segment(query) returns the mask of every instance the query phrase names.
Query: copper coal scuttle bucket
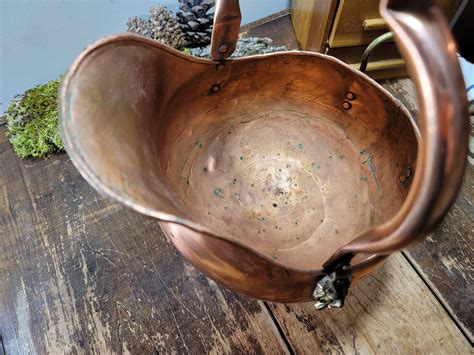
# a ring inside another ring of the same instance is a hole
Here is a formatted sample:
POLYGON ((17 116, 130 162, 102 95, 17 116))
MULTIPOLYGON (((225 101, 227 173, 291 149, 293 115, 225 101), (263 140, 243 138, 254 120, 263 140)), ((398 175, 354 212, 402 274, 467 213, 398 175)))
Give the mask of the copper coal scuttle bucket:
POLYGON ((307 52, 289 52, 228 59, 235 48, 240 24, 238 0, 217 0, 212 42, 212 60, 194 58, 152 40, 128 34, 109 37, 87 48, 74 63, 64 79, 61 91, 61 121, 64 144, 74 164, 91 185, 101 192, 144 214, 157 218, 165 233, 184 256, 202 272, 226 287, 254 298, 280 302, 316 301, 316 308, 341 307, 348 288, 373 271, 388 255, 424 237, 443 217, 455 197, 464 171, 468 141, 468 120, 467 101, 454 43, 447 24, 438 8, 426 1, 382 0, 381 12, 391 28, 417 89, 421 135, 404 107, 379 85, 364 74, 329 56, 307 52))

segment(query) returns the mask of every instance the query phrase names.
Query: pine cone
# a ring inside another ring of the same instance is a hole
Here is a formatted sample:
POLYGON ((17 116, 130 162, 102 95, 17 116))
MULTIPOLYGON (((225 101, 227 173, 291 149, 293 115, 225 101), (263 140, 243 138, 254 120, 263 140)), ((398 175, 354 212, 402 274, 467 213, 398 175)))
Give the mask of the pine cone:
POLYGON ((150 8, 150 18, 151 38, 152 38, 175 48, 181 48, 183 44, 184 35, 178 23, 169 10, 162 6, 156 6, 150 8))
POLYGON ((162 6, 158 6, 150 8, 150 20, 145 20, 138 17, 129 17, 127 24, 127 31, 146 37, 154 39, 166 44, 174 48, 180 49, 182 47, 184 40, 184 36, 176 20, 173 16, 172 13, 162 6))
POLYGON ((184 35, 184 45, 187 47, 200 47, 208 45, 211 40, 214 12, 215 0, 178 0, 180 10, 177 14, 176 18, 184 35))
POLYGON ((127 31, 130 32, 146 37, 151 38, 151 29, 150 22, 143 19, 135 16, 136 17, 130 17, 127 22, 127 31))

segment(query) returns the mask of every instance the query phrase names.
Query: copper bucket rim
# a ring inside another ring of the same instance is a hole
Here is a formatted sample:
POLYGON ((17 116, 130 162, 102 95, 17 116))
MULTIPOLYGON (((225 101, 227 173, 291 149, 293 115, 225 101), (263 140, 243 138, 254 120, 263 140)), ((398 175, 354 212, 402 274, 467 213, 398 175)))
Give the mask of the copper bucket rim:
MULTIPOLYGON (((59 106, 60 118, 59 122, 62 138, 67 152, 75 166, 90 185, 100 193, 142 214, 167 222, 175 223, 189 228, 200 233, 204 233, 208 236, 228 241, 255 254, 267 261, 292 271, 299 272, 322 273, 320 268, 313 269, 301 268, 281 262, 272 258, 258 248, 254 248, 236 238, 229 238, 224 234, 215 232, 211 229, 189 218, 181 217, 158 210, 145 207, 134 201, 132 197, 127 197, 107 186, 93 170, 82 156, 70 129, 66 128, 70 116, 66 110, 68 103, 68 91, 70 83, 83 63, 97 50, 107 45, 127 41, 135 42, 147 45, 159 51, 165 51, 186 60, 208 65, 215 65, 216 61, 209 59, 200 58, 185 54, 180 51, 163 44, 157 41, 133 34, 124 33, 102 38, 89 45, 75 60, 61 81, 59 106)), ((335 57, 321 53, 294 50, 289 51, 254 55, 240 58, 225 59, 228 63, 250 61, 258 58, 296 56, 317 57, 339 65, 351 74, 356 76, 373 86, 383 95, 390 100, 407 118, 419 144, 421 135, 413 117, 407 108, 387 90, 377 82, 366 74, 354 68, 335 57)), ((356 269, 360 264, 353 264, 350 269, 356 269)), ((183 210, 183 215, 187 214, 183 210)))

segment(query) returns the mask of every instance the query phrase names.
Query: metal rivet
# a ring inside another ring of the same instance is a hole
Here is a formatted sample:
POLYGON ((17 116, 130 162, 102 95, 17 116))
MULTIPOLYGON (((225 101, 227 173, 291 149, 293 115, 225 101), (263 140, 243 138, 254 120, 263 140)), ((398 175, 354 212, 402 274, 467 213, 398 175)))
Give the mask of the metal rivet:
POLYGON ((405 175, 401 175, 399 177, 399 181, 402 183, 404 183, 408 180, 407 179, 405 175))
POLYGON ((352 104, 351 103, 347 101, 343 101, 342 103, 342 107, 346 110, 350 110, 352 106, 352 104))
POLYGON ((405 176, 408 178, 411 177, 412 173, 412 172, 411 168, 407 168, 405 172, 405 176))
POLYGON ((220 87, 219 89, 219 85, 216 84, 212 86, 212 91, 215 92, 219 91, 220 87))
POLYGON ((228 47, 226 47, 228 46, 224 44, 220 46, 219 46, 218 50, 220 53, 224 53, 227 52, 228 47))
POLYGON ((347 91, 345 95, 346 99, 353 101, 351 100, 355 100, 356 97, 354 93, 350 91, 348 91, 348 93, 347 91))

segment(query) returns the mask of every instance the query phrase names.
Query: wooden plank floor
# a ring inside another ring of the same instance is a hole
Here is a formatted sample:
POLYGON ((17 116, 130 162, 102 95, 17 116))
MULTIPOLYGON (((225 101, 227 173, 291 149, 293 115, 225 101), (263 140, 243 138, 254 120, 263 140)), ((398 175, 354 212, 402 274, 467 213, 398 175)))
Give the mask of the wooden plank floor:
POLYGON ((0 130, 0 159, 2 163, 0 182, 0 331, 7 354, 44 353, 117 353, 129 351, 133 353, 169 352, 188 353, 221 352, 286 352, 286 348, 264 304, 237 295, 220 287, 190 266, 166 240, 155 220, 126 209, 99 196, 81 177, 64 153, 46 160, 19 161, 13 154, 3 126, 0 130))
MULTIPOLYGON (((155 220, 145 217, 101 197, 82 179, 65 153, 43 160, 20 160, 15 157, 4 135, 6 129, 0 126, 0 353, 13 354, 38 353, 212 353, 293 353, 304 354, 327 353, 427 353, 464 354, 473 353, 469 338, 472 331, 472 200, 472 167, 469 172, 457 203, 444 223, 425 243, 393 256, 383 267, 350 291, 350 297, 344 309, 316 312, 310 304, 277 305, 251 300, 224 289, 190 266, 164 237, 155 220)), ((244 29, 247 34, 270 36, 291 48, 291 25, 287 16, 277 16, 273 21, 244 29)), ((414 111, 415 105, 409 81, 400 80, 383 83, 387 88, 400 98, 414 111)))
MULTIPOLYGON (((451 315, 470 342, 474 342, 474 229, 474 210, 472 206, 472 201, 474 194, 474 166, 468 164, 461 189, 454 204, 442 222, 425 241, 409 248, 404 254, 451 315)), ((415 118, 416 116, 416 102, 413 82, 407 79, 386 81, 382 83, 384 87, 405 104, 415 118)), ((474 139, 474 127, 471 127, 471 139, 474 139)))
POLYGON ((337 310, 328 309, 321 312, 315 312, 311 304, 295 305, 273 305, 272 308, 278 321, 295 352, 301 354, 321 353, 368 354, 410 354, 415 353, 438 354, 468 354, 470 345, 440 304, 402 254, 398 253, 390 257, 381 269, 350 291, 345 308, 337 310))

